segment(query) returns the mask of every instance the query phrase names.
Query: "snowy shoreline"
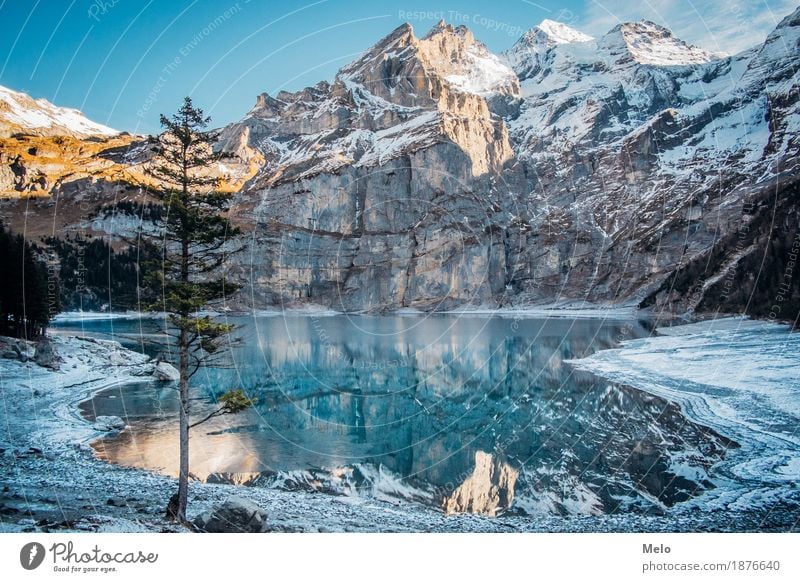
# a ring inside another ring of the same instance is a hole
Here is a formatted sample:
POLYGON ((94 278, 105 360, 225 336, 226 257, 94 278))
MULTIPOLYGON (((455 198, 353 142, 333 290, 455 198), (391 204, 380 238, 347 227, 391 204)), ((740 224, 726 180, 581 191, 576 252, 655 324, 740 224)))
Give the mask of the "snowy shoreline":
MULTIPOLYGON (((414 308, 400 308, 381 313, 364 311, 340 311, 320 305, 311 304, 271 309, 256 309, 248 311, 229 310, 225 311, 205 311, 200 314, 218 317, 271 317, 284 315, 317 317, 328 316, 380 316, 384 315, 413 316, 449 315, 492 316, 515 318, 543 318, 554 317, 558 318, 625 319, 636 317, 651 317, 651 313, 631 305, 587 305, 583 303, 568 302, 537 305, 502 307, 498 308, 475 306, 467 306, 439 311, 425 311, 414 308)), ((132 320, 141 319, 146 320, 163 319, 166 314, 155 312, 141 312, 137 311, 115 312, 73 311, 59 313, 54 319, 55 323, 71 323, 85 321, 132 320)))
POLYGON ((800 493, 795 485, 800 479, 800 361, 796 358, 800 350, 800 333, 794 333, 788 325, 731 317, 658 329, 658 334, 647 338, 624 341, 620 348, 597 352, 584 359, 570 361, 571 365, 617 383, 626 384, 677 403, 688 418, 738 442, 742 447, 730 451, 724 460, 713 467, 711 473, 718 487, 686 503, 687 507, 732 511, 745 509, 762 511, 766 515, 775 510, 794 512, 795 529, 800 518, 800 493))
MULTIPOLYGON (((6 429, 0 436, 0 465, 5 476, 0 504, 0 531, 181 531, 163 519, 163 509, 175 486, 174 479, 148 471, 118 466, 98 460, 88 443, 103 435, 81 416, 78 406, 98 391, 129 382, 152 380, 149 357, 123 348, 115 342, 62 336, 53 339, 64 358, 60 372, 52 372, 29 362, 0 360, 2 396, 6 405, 0 412, 0 421, 6 429)), ((398 505, 375 499, 346 497, 262 488, 192 482, 189 515, 194 516, 234 494, 244 497, 267 509, 271 531, 535 531, 556 532, 579 531, 681 531, 787 529, 785 520, 764 524, 745 504, 727 503, 721 498, 710 513, 692 511, 690 503, 663 516, 628 514, 593 516, 516 515, 513 511, 496 519, 475 515, 447 515, 435 509, 410 503, 398 505)), ((595 367, 600 375, 610 374, 592 358, 608 361, 604 355, 621 350, 607 350, 575 363, 579 366, 595 367)), ((645 390, 650 387, 624 382, 645 390)))

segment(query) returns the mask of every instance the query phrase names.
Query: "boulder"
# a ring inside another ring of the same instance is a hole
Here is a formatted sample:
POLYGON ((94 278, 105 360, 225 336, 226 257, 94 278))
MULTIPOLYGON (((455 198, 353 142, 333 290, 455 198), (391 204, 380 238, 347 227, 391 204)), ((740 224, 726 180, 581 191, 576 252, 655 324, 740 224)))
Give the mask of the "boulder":
POLYGON ((124 420, 117 416, 98 416, 93 424, 93 428, 98 431, 107 432, 117 430, 121 430, 125 428, 126 424, 124 420))
POLYGON ((199 531, 210 533, 258 533, 267 531, 267 512, 251 501, 237 496, 233 496, 228 498, 223 502, 196 517, 193 523, 199 531))
POLYGON ((120 346, 110 353, 107 358, 110 365, 115 366, 127 366, 131 364, 130 359, 127 353, 120 346))
POLYGON ((132 376, 143 377, 151 377, 155 375, 156 370, 156 366, 151 363, 146 363, 144 364, 135 366, 130 369, 130 373, 132 376))
POLYGON ((173 366, 166 362, 159 362, 155 367, 154 375, 158 380, 166 382, 174 382, 180 380, 180 372, 173 366))
POLYGON ((7 359, 18 360, 22 362, 26 362, 31 358, 32 352, 31 344, 24 340, 8 337, 4 337, 0 336, 0 358, 7 359))
POLYGON ((40 339, 36 344, 34 356, 34 362, 40 366, 54 370, 58 370, 62 361, 57 352, 54 344, 51 339, 45 336, 40 339))

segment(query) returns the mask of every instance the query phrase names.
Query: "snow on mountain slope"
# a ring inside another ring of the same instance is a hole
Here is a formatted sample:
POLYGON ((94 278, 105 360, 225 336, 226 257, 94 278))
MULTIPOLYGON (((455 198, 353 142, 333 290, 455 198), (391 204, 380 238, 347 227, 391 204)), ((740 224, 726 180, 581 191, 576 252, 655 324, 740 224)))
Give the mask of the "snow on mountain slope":
POLYGON ((562 23, 554 21, 548 19, 544 19, 537 28, 546 35, 551 42, 558 44, 580 42, 586 42, 592 40, 592 37, 574 29, 562 23))
POLYGON ((518 82, 515 72, 497 56, 489 52, 485 45, 475 40, 471 32, 464 26, 455 27, 449 26, 442 21, 425 36, 420 43, 420 48, 430 67, 450 83, 455 89, 484 96, 490 96, 496 94, 513 94, 518 92, 518 82), (455 43, 451 42, 454 35, 461 42, 455 43))
MULTIPOLYGON (((797 58, 797 48, 800 44, 800 8, 794 14, 784 19, 768 37, 762 46, 724 60, 722 70, 702 68, 697 71, 703 75, 702 81, 693 84, 707 87, 682 112, 687 124, 693 125, 699 130, 693 138, 683 141, 661 155, 665 171, 679 167, 696 167, 702 163, 707 170, 712 168, 721 170, 735 164, 741 172, 749 171, 761 181, 788 169, 786 165, 792 163, 790 153, 798 148, 797 136, 800 129, 800 65, 797 58)), ((682 98, 688 98, 697 87, 690 88, 688 83, 680 91, 682 98)))
POLYGON ((547 51, 555 46, 563 44, 591 42, 593 38, 564 24, 546 19, 537 26, 524 33, 520 39, 507 51, 502 55, 505 59, 521 78, 527 77, 541 65, 541 58, 547 51))
POLYGON ((618 60, 632 59, 641 64, 664 66, 694 65, 702 64, 728 55, 709 52, 701 48, 690 45, 675 37, 668 29, 649 21, 621 23, 600 40, 598 48, 609 53, 618 60))
MULTIPOLYGON (((797 177, 798 139, 798 36, 799 9, 780 23, 763 45, 731 57, 721 57, 677 40, 666 30, 647 22, 621 24, 597 42, 555 44, 540 55, 539 67, 518 67, 523 99, 517 111, 506 119, 516 156, 531 177, 529 224, 534 233, 549 233, 513 262, 523 271, 516 286, 529 300, 544 299, 556 290, 569 296, 576 294, 593 300, 647 295, 658 288, 665 274, 683 262, 702 261, 728 229, 740 221, 744 200, 754 201, 777 186, 782 189, 797 177), (566 237, 585 242, 564 246, 566 237), (547 259, 528 262, 534 252, 547 259), (624 276, 615 265, 624 265, 624 276)), ((723 269, 733 269, 744 254, 732 251, 727 259, 713 262, 723 269)), ((710 287, 699 282, 694 290, 698 301, 710 287)), ((703 272, 709 282, 726 276, 724 272, 703 272)))
POLYGON ((646 123, 652 116, 666 109, 695 100, 701 100, 722 89, 720 85, 712 87, 709 81, 719 77, 707 74, 716 57, 706 51, 690 46, 676 38, 667 30, 650 22, 620 24, 598 41, 582 36, 572 35, 566 38, 579 38, 578 42, 538 42, 530 54, 522 49, 530 43, 530 32, 516 44, 509 58, 520 78, 524 100, 518 116, 508 120, 518 157, 527 158, 542 153, 549 156, 556 151, 587 140, 596 145, 615 141, 646 123), (679 92, 686 81, 693 81, 694 98, 679 92))
MULTIPOLYGON (((576 148, 587 151, 630 145, 641 139, 643 129, 652 133, 653 124, 671 118, 671 130, 663 125, 657 144, 650 139, 651 155, 661 160, 657 173, 674 176, 690 174, 699 168, 703 171, 759 162, 777 135, 789 136, 796 123, 790 112, 788 120, 778 124, 769 121, 770 108, 783 100, 769 95, 790 95, 797 82, 796 56, 790 48, 797 45, 797 29, 790 16, 775 31, 764 46, 727 58, 684 43, 664 28, 649 22, 620 24, 597 42, 555 44, 542 53, 537 68, 522 61, 517 69, 524 99, 517 115, 507 120, 517 156, 535 162, 555 159, 576 148), (682 138, 670 137, 670 132, 682 131, 682 138)), ((792 147, 784 137, 780 149, 785 152, 792 147)))
POLYGON ((56 106, 44 99, 34 99, 24 93, 19 92, 0 86, 0 133, 7 136, 16 133, 31 133, 37 135, 71 135, 75 137, 104 136, 111 136, 120 133, 109 127, 93 122, 87 118, 78 110, 56 106))
POLYGON ((515 73, 496 56, 489 53, 483 45, 476 45, 468 48, 467 57, 464 62, 464 71, 446 76, 446 80, 458 89, 468 92, 483 95, 491 95, 515 87, 517 80, 515 73))

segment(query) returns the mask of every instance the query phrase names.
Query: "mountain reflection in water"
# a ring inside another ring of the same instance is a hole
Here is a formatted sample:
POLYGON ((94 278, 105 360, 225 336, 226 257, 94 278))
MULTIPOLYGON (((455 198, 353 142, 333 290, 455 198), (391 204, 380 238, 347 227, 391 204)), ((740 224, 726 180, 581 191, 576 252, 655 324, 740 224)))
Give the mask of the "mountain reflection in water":
MULTIPOLYGON (((395 502, 414 501, 438 506, 449 512, 468 511, 493 515, 506 510, 529 513, 594 514, 627 511, 660 512, 713 486, 706 471, 732 444, 705 428, 687 421, 677 406, 630 387, 610 384, 564 362, 649 333, 642 322, 435 315, 431 316, 285 316, 237 318, 242 343, 231 351, 232 367, 204 370, 194 378, 196 416, 212 409, 214 395, 241 385, 259 404, 242 414, 219 417, 192 430, 190 469, 198 478, 212 481, 373 496, 395 502)), ((115 415, 125 418, 131 428, 93 443, 99 456, 112 462, 158 470, 175 476, 177 469, 176 392, 171 386, 143 383, 109 389, 82 405, 86 416, 115 415)), ((115 323, 114 336, 135 345, 138 331, 134 324, 115 323)), ((111 335, 100 326, 93 331, 111 335)))

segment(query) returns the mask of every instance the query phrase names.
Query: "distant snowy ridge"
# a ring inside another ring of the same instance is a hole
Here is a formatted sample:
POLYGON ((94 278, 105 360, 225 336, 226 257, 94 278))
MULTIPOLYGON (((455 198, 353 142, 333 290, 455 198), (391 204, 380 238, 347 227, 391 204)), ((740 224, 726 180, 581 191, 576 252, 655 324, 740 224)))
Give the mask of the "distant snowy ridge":
POLYGON ((664 66, 697 65, 728 56, 723 53, 713 53, 701 48, 689 44, 677 38, 666 28, 652 22, 643 20, 638 22, 624 23, 617 26, 599 42, 598 49, 606 50, 617 56, 627 53, 632 59, 641 64, 664 66))
POLYGON ((518 72, 524 69, 529 69, 539 64, 540 59, 549 49, 560 44, 592 42, 594 38, 564 24, 547 19, 544 19, 540 24, 524 33, 520 39, 507 51, 502 54, 512 68, 518 72))
POLYGON ((72 135, 76 137, 105 136, 112 136, 121 133, 113 128, 91 121, 78 110, 54 105, 45 99, 35 99, 24 93, 19 92, 0 86, 0 134, 24 133, 28 132, 40 135, 72 135))

